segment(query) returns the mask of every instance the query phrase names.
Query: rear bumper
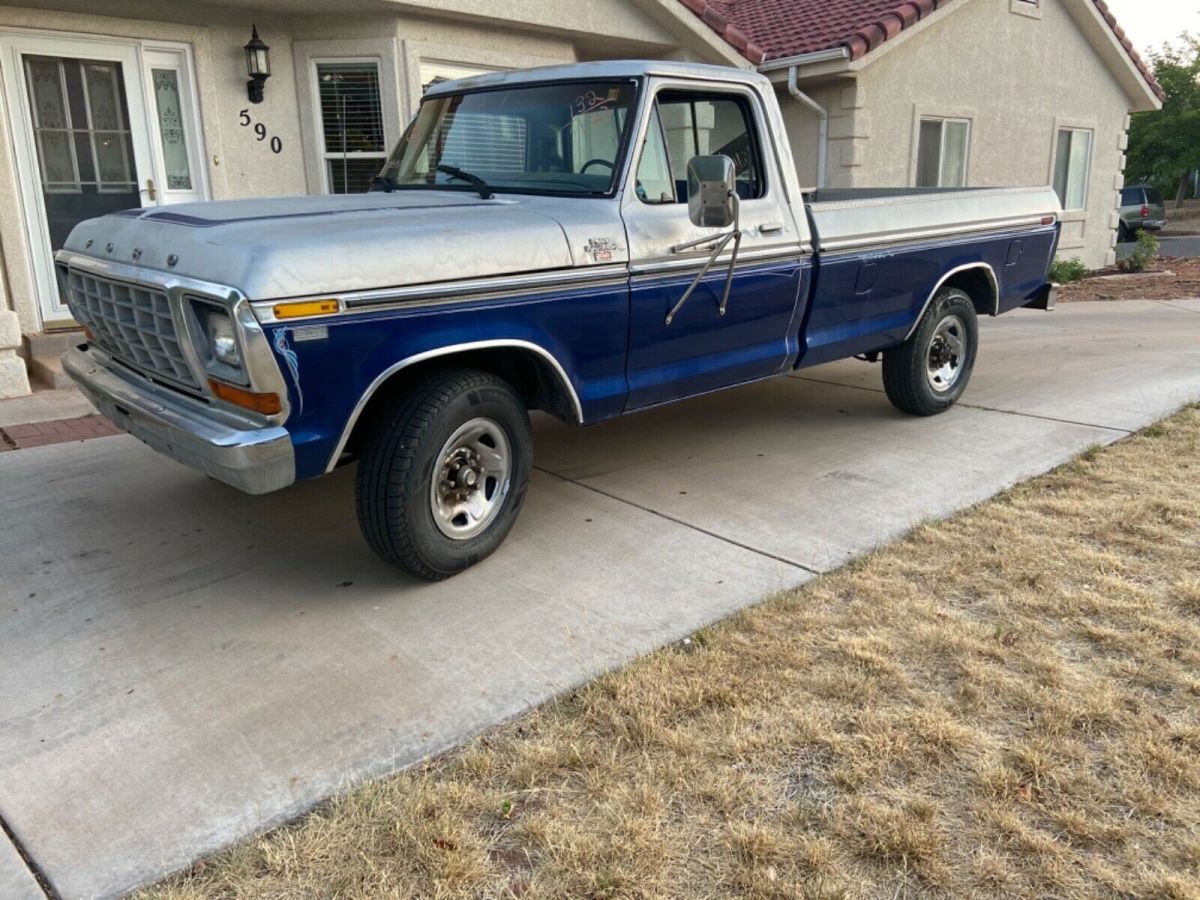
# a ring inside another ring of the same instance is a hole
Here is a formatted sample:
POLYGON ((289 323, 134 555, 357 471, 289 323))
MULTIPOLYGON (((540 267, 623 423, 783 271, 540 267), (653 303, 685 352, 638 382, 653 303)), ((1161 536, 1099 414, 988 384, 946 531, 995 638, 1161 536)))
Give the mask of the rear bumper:
POLYGON ((84 345, 69 350, 62 358, 64 371, 74 380, 84 394, 108 419, 158 452, 251 494, 267 493, 290 485, 295 479, 294 455, 290 435, 281 425, 261 427, 250 421, 210 408, 207 404, 160 386, 112 362, 102 351, 84 345))

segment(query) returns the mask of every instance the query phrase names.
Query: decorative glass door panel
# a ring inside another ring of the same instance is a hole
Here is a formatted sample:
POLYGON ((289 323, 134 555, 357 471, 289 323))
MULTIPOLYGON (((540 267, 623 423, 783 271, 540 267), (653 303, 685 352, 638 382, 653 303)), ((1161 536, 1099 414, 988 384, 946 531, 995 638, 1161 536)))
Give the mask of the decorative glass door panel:
POLYGON ((146 89, 150 114, 149 118, 156 172, 156 202, 163 204, 200 201, 207 198, 204 186, 203 157, 199 150, 198 119, 188 60, 182 50, 155 48, 143 52, 146 89))
POLYGON ((37 153, 41 189, 51 250, 60 249, 74 226, 85 219, 141 205, 137 179, 133 164, 133 149, 123 67, 116 61, 30 55, 23 57, 30 114, 37 153))
POLYGON ((168 189, 191 191, 193 186, 187 149, 187 144, 177 72, 170 69, 152 69, 151 71, 155 101, 160 127, 160 135, 165 174, 165 184, 168 189))

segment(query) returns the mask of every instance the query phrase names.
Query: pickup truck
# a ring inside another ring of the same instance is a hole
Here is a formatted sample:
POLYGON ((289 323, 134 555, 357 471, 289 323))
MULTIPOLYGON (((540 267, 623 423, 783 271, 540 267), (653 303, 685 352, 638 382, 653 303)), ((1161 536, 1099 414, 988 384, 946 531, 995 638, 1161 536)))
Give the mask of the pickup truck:
POLYGON ((903 412, 925 416, 946 410, 963 394, 977 357, 977 317, 1054 304, 1047 274, 1059 237, 1060 205, 1050 187, 961 190, 878 189, 802 192, 775 92, 764 76, 737 69, 661 61, 610 61, 477 76, 433 85, 368 193, 234 201, 128 210, 80 223, 56 258, 60 287, 87 340, 64 355, 64 368, 107 418, 152 448, 249 493, 268 493, 357 459, 356 508, 363 534, 381 557, 425 579, 449 577, 489 555, 504 541, 523 505, 533 461, 531 408, 582 425, 847 357, 880 362, 887 396, 903 412))

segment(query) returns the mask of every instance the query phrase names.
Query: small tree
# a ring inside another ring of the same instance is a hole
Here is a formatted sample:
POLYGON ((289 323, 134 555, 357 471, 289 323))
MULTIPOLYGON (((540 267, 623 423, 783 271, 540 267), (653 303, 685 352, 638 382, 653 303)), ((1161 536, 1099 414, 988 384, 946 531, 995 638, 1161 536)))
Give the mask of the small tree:
POLYGON ((1117 266, 1120 271, 1130 273, 1143 273, 1158 254, 1160 247, 1157 237, 1143 229, 1137 231, 1135 248, 1129 257, 1118 261, 1117 266))
POLYGON ((1126 170, 1130 181, 1144 179, 1154 183, 1164 195, 1174 194, 1178 205, 1184 199, 1190 171, 1200 167, 1200 39, 1186 33, 1174 44, 1164 44, 1161 50, 1150 54, 1153 71, 1166 95, 1161 111, 1134 114, 1130 128, 1126 170))

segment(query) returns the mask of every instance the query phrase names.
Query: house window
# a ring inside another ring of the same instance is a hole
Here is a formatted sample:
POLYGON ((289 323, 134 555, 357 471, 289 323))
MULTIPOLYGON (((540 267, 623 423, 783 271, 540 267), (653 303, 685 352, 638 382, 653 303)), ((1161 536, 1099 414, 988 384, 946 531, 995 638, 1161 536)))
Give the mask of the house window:
POLYGON ((1058 131, 1053 183, 1063 208, 1069 210, 1080 210, 1086 208, 1086 203, 1092 139, 1092 131, 1083 129, 1063 128, 1058 131))
POLYGON ((368 191, 373 177, 382 169, 386 157, 386 149, 380 93, 379 64, 375 61, 347 61, 343 62, 317 62, 316 67, 327 190, 331 193, 356 193, 368 191))
POLYGON ((965 119, 922 119, 920 123, 916 187, 964 187, 966 183, 970 122, 965 119))

